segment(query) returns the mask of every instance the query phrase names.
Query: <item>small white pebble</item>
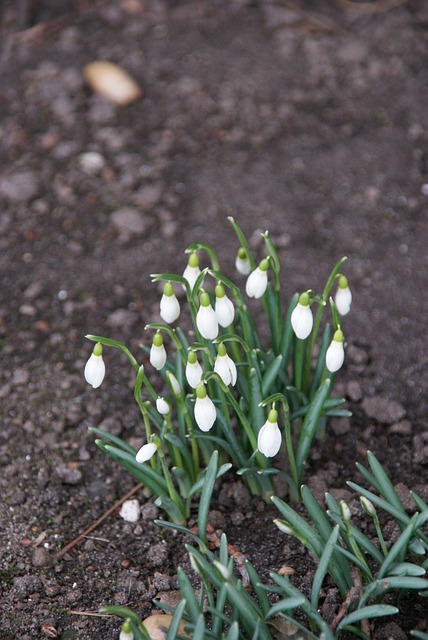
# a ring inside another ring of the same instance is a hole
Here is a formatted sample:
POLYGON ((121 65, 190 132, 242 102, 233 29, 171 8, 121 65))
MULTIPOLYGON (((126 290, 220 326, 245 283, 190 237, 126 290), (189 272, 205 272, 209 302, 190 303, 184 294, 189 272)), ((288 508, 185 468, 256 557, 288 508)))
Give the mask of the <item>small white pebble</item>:
POLYGON ((428 196, 428 183, 426 183, 422 185, 421 190, 422 194, 426 196, 428 196))
POLYGON ((138 499, 132 499, 124 502, 121 508, 120 512, 120 516, 127 522, 131 522, 133 523, 138 521, 140 517, 140 505, 138 499))

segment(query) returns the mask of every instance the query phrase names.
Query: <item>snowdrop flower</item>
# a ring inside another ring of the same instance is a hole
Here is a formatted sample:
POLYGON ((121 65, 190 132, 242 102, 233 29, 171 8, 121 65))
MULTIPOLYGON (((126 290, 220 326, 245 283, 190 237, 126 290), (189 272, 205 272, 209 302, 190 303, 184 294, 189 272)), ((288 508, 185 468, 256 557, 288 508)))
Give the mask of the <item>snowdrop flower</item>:
POLYGON ((224 287, 219 283, 215 288, 215 293, 216 297, 215 304, 215 311, 219 325, 225 328, 230 326, 233 322, 235 315, 235 309, 232 301, 226 296, 224 287))
POLYGON ((119 640, 134 640, 134 635, 132 631, 131 625, 129 620, 126 620, 123 624, 119 636, 119 640))
POLYGON ((171 324, 177 320, 180 314, 180 305, 174 293, 174 290, 171 282, 166 282, 164 286, 163 294, 160 303, 160 314, 163 320, 167 323, 171 324))
POLYGON ((360 496, 360 502, 362 507, 366 513, 372 517, 376 517, 377 515, 376 510, 372 502, 364 496, 360 496))
POLYGON ((167 376, 167 382, 175 397, 179 397, 183 394, 182 393, 181 387, 177 379, 174 374, 169 371, 168 370, 166 374, 167 376))
POLYGON ((160 370, 164 367, 167 359, 167 355, 163 343, 163 339, 161 334, 158 331, 154 336, 152 346, 150 352, 150 362, 155 369, 160 370))
POLYGON ((340 503, 340 509, 342 520, 345 522, 349 522, 351 519, 351 512, 349 507, 345 500, 341 500, 340 503))
POLYGON ((343 275, 340 275, 338 283, 338 288, 335 297, 335 304, 340 315, 344 316, 349 313, 352 300, 352 295, 351 291, 349 287, 347 278, 343 275))
POLYGON ((153 441, 142 446, 139 450, 136 455, 136 463, 143 463, 149 461, 153 456, 157 450, 157 445, 153 441))
POLYGON ((200 306, 196 318, 197 327, 202 336, 206 339, 212 340, 216 338, 218 335, 219 330, 217 317, 215 312, 211 305, 209 296, 207 292, 203 292, 200 297, 200 306))
POLYGON ((291 315, 291 322, 294 333, 300 339, 304 340, 310 335, 313 325, 313 319, 312 312, 309 305, 309 294, 305 292, 300 295, 299 301, 291 315))
POLYGON ((210 398, 207 395, 205 384, 201 383, 196 388, 196 400, 194 410, 195 421, 200 429, 205 432, 209 431, 212 427, 216 419, 216 409, 214 404, 210 398))
POLYGON ((258 435, 258 450, 267 457, 274 457, 278 452, 281 446, 282 438, 278 425, 278 413, 274 408, 268 413, 268 418, 264 425, 261 428, 258 435))
POLYGON ((230 385, 234 386, 236 384, 237 376, 237 371, 236 366, 234 362, 227 354, 226 348, 224 343, 220 343, 218 347, 218 354, 215 360, 214 368, 214 372, 218 374, 221 378, 225 385, 229 386, 230 385))
POLYGON ((185 372, 185 375, 189 386, 195 389, 198 385, 200 383, 203 372, 202 368, 197 359, 196 351, 189 351, 185 372))
POLYGON ((98 388, 102 383, 105 376, 105 365, 102 356, 102 345, 98 341, 95 345, 92 353, 85 366, 84 372, 84 376, 87 382, 94 388, 98 388))
POLYGON ((164 416, 168 415, 170 412, 170 406, 166 400, 162 397, 158 397, 156 401, 156 406, 158 413, 164 416))
POLYGON ((191 291, 195 284, 195 283, 201 272, 199 266, 199 256, 195 253, 191 253, 188 260, 188 264, 185 269, 183 273, 183 277, 188 281, 191 291))
POLYGON ((328 370, 332 373, 336 372, 342 367, 344 360, 343 333, 339 328, 334 334, 333 339, 328 348, 326 354, 326 366, 328 370))
POLYGON ((235 267, 238 272, 243 275, 249 275, 251 271, 251 266, 250 261, 244 248, 240 247, 237 254, 235 261, 235 267))
POLYGON ((266 290, 268 282, 267 270, 269 266, 269 262, 267 258, 266 258, 261 261, 259 265, 249 276, 246 283, 246 292, 249 297, 257 298, 261 298, 264 294, 266 290))

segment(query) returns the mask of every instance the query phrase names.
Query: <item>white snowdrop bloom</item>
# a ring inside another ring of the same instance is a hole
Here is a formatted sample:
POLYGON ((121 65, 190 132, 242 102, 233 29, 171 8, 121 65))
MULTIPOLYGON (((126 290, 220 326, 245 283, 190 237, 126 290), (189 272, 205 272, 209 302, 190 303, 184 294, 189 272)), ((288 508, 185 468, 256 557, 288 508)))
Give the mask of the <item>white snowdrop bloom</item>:
POLYGON ((327 350, 326 355, 326 366, 328 370, 332 373, 337 372, 342 366, 344 362, 344 358, 343 333, 339 328, 335 333, 333 339, 330 344, 327 350))
POLYGON ((218 336, 219 330, 218 322, 216 314, 211 305, 208 293, 203 292, 200 297, 200 306, 196 318, 197 327, 202 336, 206 339, 213 340, 218 336))
POLYGON ((339 279, 338 286, 334 301, 338 311, 341 316, 347 315, 349 313, 352 301, 352 295, 351 291, 349 287, 347 278, 342 274, 339 279))
POLYGON ((268 418, 264 425, 261 428, 258 435, 258 450, 267 457, 274 457, 280 449, 282 441, 282 438, 280 430, 278 426, 278 412, 273 408, 269 413, 268 418))
POLYGON ((251 272, 251 266, 250 261, 244 248, 241 246, 237 253, 235 261, 235 267, 238 272, 243 275, 249 275, 251 272))
POLYGON ((225 385, 229 386, 230 385, 234 386, 236 384, 237 376, 237 371, 236 366, 234 362, 228 355, 224 343, 220 343, 218 349, 218 354, 215 360, 214 368, 214 372, 218 374, 221 378, 225 385))
POLYGON ((155 369, 160 370, 164 367, 167 359, 167 355, 163 343, 163 339, 160 333, 156 333, 153 338, 153 342, 150 351, 150 362, 155 369))
POLYGON ((138 521, 140 517, 140 505, 138 499, 131 499, 125 501, 122 505, 119 514, 125 521, 133 523, 138 521))
POLYGON ((233 323, 235 315, 235 309, 233 303, 227 296, 225 293, 224 287, 220 284, 218 284, 215 289, 216 298, 215 303, 215 311, 219 325, 224 328, 228 327, 233 323))
POLYGON ((176 321, 179 317, 180 313, 180 305, 174 293, 173 287, 171 283, 167 282, 164 286, 164 291, 160 303, 160 314, 163 320, 167 323, 171 324, 176 321))
POLYGON ((84 376, 86 381, 94 388, 98 388, 102 383, 105 376, 105 366, 102 355, 102 347, 101 343, 97 343, 94 347, 93 352, 87 362, 84 369, 84 376))
POLYGON ((194 410, 194 414, 195 420, 198 426, 202 431, 207 432, 211 429, 216 419, 216 409, 214 404, 207 394, 204 383, 200 383, 196 388, 196 400, 194 410))
POLYGON ((162 397, 158 397, 156 401, 156 407, 159 414, 164 415, 168 415, 170 412, 170 406, 166 400, 162 397))
POLYGON ((343 521, 348 522, 351 520, 351 512, 349 507, 345 500, 341 500, 340 502, 340 506, 341 516, 343 521))
POLYGON ((131 625, 129 620, 125 620, 125 621, 122 626, 119 636, 119 640, 134 640, 134 635, 132 631, 131 625))
POLYGON ((143 463, 149 461, 153 456, 157 450, 157 446, 153 441, 142 446, 139 450, 136 455, 136 463, 143 463))
POLYGON ((182 393, 181 387, 177 379, 174 374, 169 371, 168 370, 166 374, 167 376, 167 380, 170 387, 174 395, 174 396, 179 397, 183 394, 182 393))
POLYGON ((310 334, 313 327, 313 317, 309 302, 309 297, 308 293, 301 294, 298 302, 291 315, 291 325, 296 336, 300 339, 305 340, 310 334))
POLYGON ((268 277, 267 272, 269 265, 268 259, 263 259, 260 263, 258 267, 249 275, 246 284, 246 292, 249 297, 257 298, 261 298, 264 294, 266 290, 268 283, 268 277))
POLYGON ((183 273, 183 277, 188 281, 191 291, 192 290, 198 277, 199 277, 201 271, 199 267, 199 256, 195 253, 191 253, 189 257, 188 263, 183 273))
POLYGON ((200 382, 203 374, 202 368, 197 359, 197 354, 193 351, 189 351, 185 372, 185 375, 189 386, 195 389, 200 382))

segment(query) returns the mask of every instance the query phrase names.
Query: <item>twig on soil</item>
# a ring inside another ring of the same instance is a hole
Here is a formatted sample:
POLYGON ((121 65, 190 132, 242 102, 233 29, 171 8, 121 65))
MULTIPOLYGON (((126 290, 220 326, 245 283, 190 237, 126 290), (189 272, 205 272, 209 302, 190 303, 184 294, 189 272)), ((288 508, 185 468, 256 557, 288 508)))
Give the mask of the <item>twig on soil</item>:
POLYGON ((54 554, 54 559, 60 559, 78 544, 95 529, 110 515, 115 511, 128 499, 143 487, 143 483, 140 483, 135 486, 124 496, 111 507, 87 529, 81 534, 64 546, 64 547, 54 554))
MULTIPOLYGON (((331 627, 334 632, 339 623, 345 615, 350 605, 355 599, 359 600, 362 596, 363 589, 362 578, 359 570, 355 567, 352 572, 352 576, 355 584, 349 590, 347 594, 346 599, 342 604, 336 616, 332 622, 331 627)), ((361 630, 369 636, 369 627, 368 620, 361 620, 361 630)))
POLYGON ((375 2, 357 2, 354 0, 336 0, 336 3, 341 7, 347 10, 355 11, 361 13, 378 13, 391 10, 407 2, 407 0, 379 0, 375 2))
POLYGON ((112 617, 113 615, 114 614, 96 612, 88 611, 81 611, 69 610, 68 613, 70 614, 83 616, 100 617, 112 617))

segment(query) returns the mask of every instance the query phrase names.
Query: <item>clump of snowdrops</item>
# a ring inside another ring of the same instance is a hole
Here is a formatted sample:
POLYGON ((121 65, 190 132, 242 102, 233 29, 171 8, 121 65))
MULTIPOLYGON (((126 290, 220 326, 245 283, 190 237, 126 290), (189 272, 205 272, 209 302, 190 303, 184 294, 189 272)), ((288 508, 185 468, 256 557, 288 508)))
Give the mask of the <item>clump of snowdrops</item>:
POLYGON ((268 232, 263 233, 264 251, 257 262, 243 232, 233 218, 228 218, 239 241, 235 264, 240 286, 223 274, 214 248, 204 243, 194 244, 187 248, 188 262, 182 275, 164 273, 152 275, 152 282, 164 284, 159 310, 163 322, 146 325, 151 344, 142 344, 142 357, 136 358, 124 344, 113 339, 92 335, 86 336, 96 343, 85 369, 86 380, 95 388, 101 386, 105 373, 103 348, 118 348, 136 370, 134 397, 141 411, 146 442, 139 452, 117 437, 95 428, 100 448, 118 461, 157 496, 157 505, 163 508, 174 523, 183 523, 188 519, 191 501, 203 486, 207 468, 215 452, 219 453, 218 477, 232 466, 244 479, 252 493, 267 498, 273 494, 273 475, 280 472, 287 479, 292 500, 299 500, 305 465, 315 438, 322 439, 328 415, 350 415, 340 407, 344 399, 331 397, 334 377, 343 364, 345 341, 341 318, 349 312, 352 298, 347 279, 341 272, 345 257, 335 265, 321 294, 309 290, 294 294, 285 306, 281 286, 280 257, 268 232), (251 310, 259 311, 258 306, 264 309, 267 324, 259 327, 251 310), (186 332, 179 326, 183 316, 192 329, 186 332), (325 322, 323 316, 327 308, 330 322, 325 322), (178 295, 179 289, 184 290, 185 301, 178 295), (272 461, 277 455, 279 466, 274 466, 272 461), (201 269, 202 258, 209 265, 201 269), (153 383, 153 372, 160 374, 153 383))
MULTIPOLYGON (((300 591, 293 583, 292 572, 270 573, 271 582, 266 584, 248 559, 228 543, 225 533, 220 537, 218 553, 211 550, 207 544, 206 536, 191 530, 162 521, 158 524, 186 532, 197 546, 186 545, 191 565, 199 580, 197 588, 194 579, 179 568, 177 574, 182 599, 175 609, 161 603, 155 603, 170 616, 162 618, 166 627, 165 640, 174 640, 178 637, 190 637, 196 640, 274 640, 282 638, 337 640, 343 637, 357 637, 368 640, 372 637, 374 619, 397 615, 404 596, 417 595, 428 597, 428 582, 426 578, 428 539, 425 529, 428 521, 428 505, 416 493, 410 492, 414 503, 413 515, 408 514, 385 471, 373 454, 368 452, 369 469, 357 464, 362 475, 372 487, 372 491, 352 482, 347 483, 359 499, 362 508, 358 522, 345 501, 337 502, 330 494, 326 494, 327 511, 315 498, 307 486, 302 487, 302 500, 306 511, 305 518, 279 498, 272 498, 282 517, 275 521, 280 530, 299 539, 318 561, 309 593, 300 591), (335 610, 324 616, 321 604, 325 587, 337 591, 335 610), (398 532, 393 542, 387 542, 380 520, 394 524, 398 532), (363 532, 371 522, 377 534, 370 539, 363 532)), ((120 640, 143 640, 152 637, 138 615, 127 608, 111 606, 103 610, 125 618, 125 626, 133 635, 120 640)), ((414 629, 412 636, 421 640, 428 640, 428 634, 414 629)), ((209 502, 211 492, 207 488, 204 498, 209 502)))

